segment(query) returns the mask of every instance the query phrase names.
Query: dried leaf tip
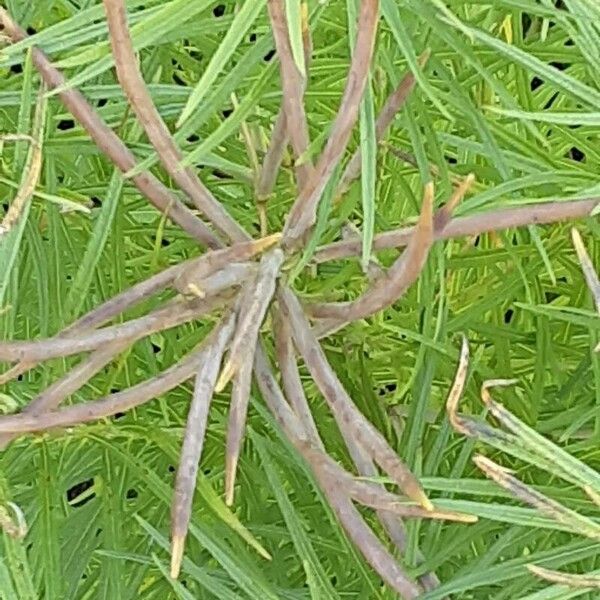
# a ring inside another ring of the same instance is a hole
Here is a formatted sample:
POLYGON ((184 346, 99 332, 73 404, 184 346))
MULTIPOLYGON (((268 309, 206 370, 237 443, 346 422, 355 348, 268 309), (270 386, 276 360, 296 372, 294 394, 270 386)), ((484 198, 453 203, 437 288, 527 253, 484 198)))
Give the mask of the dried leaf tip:
POLYGON ((434 185, 432 181, 430 181, 425 184, 424 188, 422 204, 418 225, 421 230, 433 229, 433 225, 432 221, 433 217, 434 189, 434 185))
POLYGON ((422 70, 426 65, 431 55, 431 48, 426 48, 419 56, 417 59, 417 63, 422 70))
POLYGON ((492 461, 488 458, 482 455, 478 454, 473 457, 473 461, 477 467, 487 474, 491 476, 492 473, 499 475, 497 476, 505 475, 509 475, 515 472, 514 470, 502 466, 492 461))
POLYGON ((228 359, 223 367, 220 375, 215 386, 215 392, 219 393, 222 392, 236 372, 239 365, 234 365, 230 359, 228 359))
POLYGON ((482 401, 487 405, 489 405, 493 403, 489 390, 494 387, 506 387, 514 385, 518 383, 518 379, 492 379, 483 382, 480 393, 482 401))
POLYGON ((571 231, 573 243, 588 287, 593 297, 597 311, 600 313, 600 281, 596 272, 594 266, 586 249, 580 234, 576 228, 572 228, 571 231))
POLYGON ((177 579, 179 575, 183 558, 185 538, 184 536, 178 535, 177 534, 173 536, 171 543, 171 559, 170 574, 173 579, 177 579))
POLYGON ((225 476, 225 502, 227 506, 231 507, 234 502, 235 482, 237 470, 238 456, 234 455, 229 457, 228 457, 225 476))
POLYGON ((463 200, 465 196, 472 186, 475 181, 475 176, 473 173, 469 173, 460 183, 456 188, 446 205, 448 211, 453 212, 457 205, 463 200))
POLYGON ((434 512, 435 508, 433 504, 422 489, 420 489, 414 494, 418 499, 419 503, 426 511, 430 512, 434 512))
POLYGON ((552 583, 577 589, 589 588, 596 589, 600 588, 600 576, 592 574, 575 574, 552 570, 528 563, 527 568, 531 573, 544 580, 552 583))
POLYGON ((301 28, 303 37, 306 38, 308 34, 309 30, 309 22, 308 3, 304 1, 300 5, 301 15, 300 13, 301 19, 301 28))
POLYGON ((201 299, 205 298, 206 296, 205 292, 195 283, 191 282, 187 284, 187 290, 189 294, 197 297, 201 299))
POLYGON ((257 253, 258 253, 271 247, 277 243, 282 239, 282 232, 278 232, 258 239, 253 242, 253 246, 257 253))
POLYGON ((466 380, 469 362, 469 347, 467 337, 463 336, 458 366, 454 381, 447 398, 446 407, 448 418, 454 429, 460 432, 464 432, 464 428, 462 425, 462 419, 457 415, 458 405, 463 393, 466 380))

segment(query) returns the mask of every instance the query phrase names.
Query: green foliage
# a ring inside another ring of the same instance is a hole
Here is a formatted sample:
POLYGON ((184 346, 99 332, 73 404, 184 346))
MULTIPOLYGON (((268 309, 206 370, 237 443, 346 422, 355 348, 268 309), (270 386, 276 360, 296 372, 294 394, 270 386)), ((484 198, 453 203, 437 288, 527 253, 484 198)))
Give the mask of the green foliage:
MULTIPOLYGON (((441 507, 479 514, 477 525, 412 522, 406 565, 413 576, 434 570, 444 585, 425 598, 524 599, 595 597, 587 591, 553 591, 526 569, 528 563, 581 574, 598 570, 597 544, 520 503, 481 476, 471 459, 476 444, 452 433, 442 408, 458 360, 459 334, 468 335, 473 355, 465 405, 479 411, 479 384, 493 377, 517 378, 519 387, 502 393, 502 404, 534 430, 561 444, 565 455, 552 450, 556 467, 572 473, 567 454, 596 472, 600 464, 600 356, 593 351, 600 339, 599 323, 565 225, 449 241, 435 248, 419 281, 396 306, 364 323, 356 323, 325 341, 326 351, 342 382, 363 411, 423 479, 424 486, 441 507), (417 541, 426 561, 416 560, 417 541)), ((0 599, 12 599, 321 598, 394 598, 347 541, 306 467, 283 439, 258 398, 251 408, 234 509, 223 504, 223 454, 227 409, 224 395, 214 401, 181 581, 173 582, 167 575, 169 502, 190 392, 187 385, 124 416, 83 427, 18 440, 0 455, 0 503, 13 502, 23 511, 30 532, 20 541, 4 535, 0 547, 0 599)), ((351 149, 362 143, 365 180, 354 185, 339 208, 321 207, 318 226, 307 252, 338 235, 341 214, 362 229, 365 263, 370 255, 371 235, 415 219, 422 187, 433 165, 439 200, 447 199, 454 177, 474 172, 478 183, 458 213, 598 194, 600 12, 594 0, 547 1, 521 0, 383 1, 370 91, 365 97, 351 149), (381 146, 374 165, 373 116, 407 70, 415 72, 417 88, 385 138, 390 145, 414 154, 418 168, 401 162, 381 146), (415 57, 430 47, 430 64, 421 72, 415 57)), ((30 209, 10 240, 0 242, 0 330, 5 339, 52 335, 72 319, 148 275, 198 252, 183 232, 165 222, 104 159, 51 93, 45 117, 43 173, 30 209)), ((254 173, 239 128, 247 124, 260 156, 281 102, 277 70, 264 3, 204 2, 127 2, 141 66, 156 104, 205 183, 251 233, 259 231, 252 186, 254 173)), ((139 133, 115 78, 100 1, 10 2, 4 3, 16 19, 38 32, 26 41, 0 50, 0 133, 31 133, 39 80, 32 68, 28 49, 36 43, 51 56, 148 167, 158 162, 151 147, 139 133)), ((350 57, 347 17, 356 10, 352 2, 330 1, 322 6, 309 1, 314 48, 306 97, 313 151, 323 144, 338 105, 350 57)), ((75 403, 129 386, 175 362, 202 337, 208 325, 195 323, 145 339, 71 398, 75 403)), ((543 468, 506 455, 503 447, 486 454, 512 469, 521 480, 597 522, 597 506, 543 468)), ((298 275, 294 285, 305 293, 339 299, 356 296, 364 281, 358 260, 324 264, 298 275)), ((53 361, 2 388, 2 401, 24 405, 39 389, 75 363, 70 359, 53 361)), ((26 143, 3 143, 0 156, 0 196, 6 204, 20 183, 28 151, 26 143)), ((288 167, 267 206, 270 230, 278 231, 295 191, 288 167)), ((307 392, 322 434, 344 460, 339 435, 314 385, 307 380, 307 392)), ((600 264, 597 220, 589 219, 580 228, 594 264, 600 264)))

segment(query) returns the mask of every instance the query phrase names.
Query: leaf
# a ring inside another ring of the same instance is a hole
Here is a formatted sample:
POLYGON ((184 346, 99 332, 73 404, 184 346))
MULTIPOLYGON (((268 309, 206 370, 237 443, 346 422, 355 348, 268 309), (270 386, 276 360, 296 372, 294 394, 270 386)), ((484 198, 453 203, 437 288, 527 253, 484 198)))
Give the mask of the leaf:
POLYGON ((408 63, 408 67, 414 75, 418 85, 425 93, 440 112, 447 119, 452 120, 452 117, 444 105, 436 91, 424 75, 418 63, 417 54, 414 47, 413 41, 401 18, 398 6, 393 0, 382 0, 381 5, 381 11, 383 16, 391 30, 394 38, 401 51, 408 63))
POLYGON ((299 515, 288 496, 284 491, 284 484, 279 475, 276 466, 262 440, 258 435, 252 435, 252 439, 259 453, 271 487, 292 538, 297 553, 304 567, 312 598, 321 598, 329 600, 339 599, 338 595, 331 585, 330 579, 319 560, 299 515))
MULTIPOLYGON (((567 94, 575 97, 592 107, 600 106, 600 92, 560 70, 545 63, 531 54, 514 45, 509 44, 478 29, 463 24, 463 30, 477 40, 481 42, 535 73, 546 81, 553 84, 567 94)), ((456 22, 447 18, 442 19, 456 28, 456 22)))
POLYGON ((295 64, 303 78, 306 78, 306 68, 304 59, 303 38, 303 23, 306 22, 306 17, 303 18, 303 11, 306 16, 307 8, 306 2, 302 0, 285 0, 285 12, 287 20, 288 32, 293 57, 295 64))
POLYGON ((231 135, 236 132, 249 115, 256 107, 268 84, 275 70, 275 65, 269 65, 261 74, 240 103, 229 117, 224 120, 219 127, 193 150, 185 156, 181 162, 182 166, 186 167, 198 162, 202 162, 207 154, 211 152, 231 135))
MULTIPOLYGON (((131 28, 130 32, 134 49, 138 51, 151 45, 163 38, 171 31, 181 27, 181 24, 193 18, 206 9, 213 3, 209 0, 198 0, 192 3, 186 0, 173 0, 158 10, 153 10, 151 15, 131 28)), ((74 61, 78 62, 82 60, 94 62, 63 84, 47 92, 48 97, 54 96, 65 90, 75 88, 110 69, 114 64, 114 59, 110 50, 110 42, 103 42, 102 44, 92 47, 85 56, 76 56, 74 61)), ((63 61, 59 66, 69 66, 69 61, 63 61)))
POLYGON ((517 119, 529 120, 546 123, 557 124, 572 126, 596 126, 600 125, 600 112, 568 112, 546 111, 534 112, 536 111, 525 111, 512 109, 508 109, 492 106, 486 106, 485 109, 502 116, 517 119))
MULTIPOLYGON (((2 271, 0 275, 0 307, 3 305, 11 279, 13 269, 17 263, 19 251, 30 210, 31 202, 27 200, 13 229, 0 236, 0 265, 2 265, 2 271)), ((46 116, 47 101, 40 92, 36 106, 34 120, 32 136, 39 147, 43 146, 46 116)), ((20 125, 28 122, 24 115, 24 109, 29 110, 29 96, 31 92, 32 78, 31 68, 27 67, 25 71, 26 79, 23 84, 22 107, 20 125)), ((25 183, 29 175, 29 170, 24 168, 21 175, 20 189, 25 183)), ((27 164, 31 161, 35 151, 33 143, 29 149, 27 164)), ((28 54, 28 64, 31 60, 31 54, 28 54)))
POLYGON ((229 60, 245 35, 265 6, 267 0, 245 0, 227 32, 195 87, 192 91, 184 108, 176 123, 178 130, 185 123, 198 108, 219 74, 225 69, 229 60))

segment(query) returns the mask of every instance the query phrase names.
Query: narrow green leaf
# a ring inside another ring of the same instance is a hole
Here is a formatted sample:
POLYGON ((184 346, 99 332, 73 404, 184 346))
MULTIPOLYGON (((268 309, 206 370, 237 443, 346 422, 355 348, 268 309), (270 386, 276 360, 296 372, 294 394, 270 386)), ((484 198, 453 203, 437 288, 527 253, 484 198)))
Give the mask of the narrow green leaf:
POLYGON ((426 78, 418 64, 416 51, 411 37, 402 20, 397 3, 393 0, 382 0, 381 5, 381 11, 383 16, 391 30, 397 44, 408 63, 409 68, 414 75, 418 85, 428 97, 445 118, 451 121, 454 119, 447 110, 436 91, 426 78))
POLYGON ((0 561, 0 588, 6 596, 6 600, 18 600, 18 596, 10 576, 9 572, 5 563, 5 558, 0 561))
MULTIPOLYGON (((157 11, 153 11, 151 15, 131 28, 130 33, 135 51, 138 51, 155 43, 166 35, 208 8, 213 3, 209 0, 199 0, 191 3, 187 0, 174 0, 157 11)), ((114 64, 114 59, 110 50, 110 42, 105 42, 90 50, 89 60, 95 60, 91 65, 61 85, 46 93, 50 97, 56 95, 65 90, 77 87, 111 68, 114 64)), ((81 60, 80 56, 75 60, 81 60)))
POLYGON ((50 598, 63 598, 63 589, 61 557, 59 542, 59 530, 60 524, 57 508, 60 504, 60 498, 55 487, 51 483, 53 476, 58 466, 47 444, 43 442, 39 447, 40 463, 40 468, 38 472, 38 484, 40 507, 40 520, 38 534, 43 545, 42 554, 43 559, 42 564, 45 595, 50 598))
POLYGON ((312 545, 299 516, 288 496, 284 491, 284 483, 277 472, 277 468, 262 440, 258 435, 252 435, 252 439, 261 457, 261 461, 278 504, 292 538, 297 553, 305 568, 308 583, 311 588, 312 598, 321 598, 325 600, 339 600, 339 596, 331 585, 330 578, 324 570, 312 545))
POLYGON ((176 124, 178 130, 185 123, 198 108, 214 82, 218 76, 227 66, 228 61, 231 57, 247 32, 265 6, 267 0, 246 0, 242 5, 233 22, 210 61, 200 80, 194 88, 176 124))
POLYGON ((304 57, 303 40, 302 29, 303 25, 302 12, 302 5, 303 0, 285 0, 285 10, 287 19, 288 33, 293 57, 296 65, 303 78, 306 78, 306 69, 304 57))
POLYGON ((535 111, 526 111, 510 109, 506 109, 494 106, 485 106, 484 108, 489 111, 510 118, 519 119, 572 126, 600 126, 600 112, 577 112, 535 111))
POLYGON ((548 550, 529 553, 517 558, 508 560, 488 568, 468 572, 451 581, 444 583, 438 588, 423 595, 421 600, 441 600, 451 595, 473 590, 483 586, 496 585, 524 576, 531 581, 531 576, 527 570, 525 565, 543 561, 544 567, 559 568, 577 561, 582 561, 597 554, 597 545, 590 542, 585 543, 575 543, 548 550))
MULTIPOLYGON (((46 49, 52 42, 60 39, 72 33, 83 35, 89 25, 100 19, 104 20, 105 14, 103 5, 97 5, 76 12, 70 17, 43 29, 35 34, 31 35, 20 41, 2 48, 0 52, 0 63, 4 61, 5 57, 9 57, 20 54, 32 47, 40 47, 46 49)), ((165 0, 127 0, 127 9, 131 10, 141 6, 149 7, 153 5, 162 3, 165 0)), ((74 46, 79 40, 76 36, 72 41, 74 46)), ((106 26, 103 24, 105 31, 106 26)))
MULTIPOLYGON (((31 205, 30 198, 25 204, 19 217, 18 221, 12 229, 0 239, 0 264, 2 268, 0 275, 0 308, 3 305, 11 279, 12 271, 16 263, 31 205)), ((32 136, 38 145, 43 146, 46 116, 47 100, 41 93, 36 104, 32 136)), ((28 152, 27 165, 31 162, 35 146, 31 145, 28 152)), ((24 184, 28 175, 28 168, 23 169, 20 186, 24 184)), ((24 83, 24 98, 29 94, 28 87, 32 85, 30 81, 24 83)))
MULTIPOLYGON (((505 56, 535 73, 546 81, 553 84, 567 94, 579 99, 592 107, 600 107, 600 92, 560 70, 544 62, 530 53, 493 36, 481 30, 463 24, 464 31, 477 40, 499 52, 505 56)), ((443 18, 450 25, 457 26, 453 19, 443 18)))
MULTIPOLYGON (((188 136, 195 132, 215 114, 228 101, 230 96, 242 83, 256 65, 261 62, 263 57, 269 48, 271 41, 268 36, 262 36, 239 60, 224 76, 221 82, 213 88, 209 97, 205 100, 202 111, 198 111, 175 132, 173 136, 175 141, 179 144, 183 144, 188 136)), ((125 174, 125 178, 130 178, 154 166, 159 160, 157 153, 153 149, 148 157, 139 162, 137 166, 125 174)), ((206 152, 205 157, 206 164, 212 166, 216 160, 226 161, 206 152)), ((220 167, 217 163, 213 166, 220 167)))
POLYGON ((67 297, 64 308, 65 319, 68 323, 75 317, 79 315, 86 301, 87 292, 95 275, 96 267, 102 256, 102 252, 112 228, 112 223, 115 216, 123 185, 123 178, 119 171, 115 170, 108 185, 105 197, 89 241, 67 297))
MULTIPOLYGON (((217 598, 225 598, 233 600, 242 600, 240 596, 235 593, 228 587, 222 583, 206 569, 194 564, 190 559, 184 556, 182 567, 183 571, 188 574, 203 587, 217 598)), ((150 536, 165 552, 170 552, 170 547, 169 540, 152 526, 152 525, 140 517, 137 517, 138 522, 141 526, 150 536)), ((176 591, 180 591, 181 584, 170 577, 169 569, 160 568, 163 574, 176 591)), ((157 565, 163 563, 159 563, 157 558, 154 554, 152 557, 157 565)))
POLYGON ((231 115, 227 118, 201 143, 193 150, 185 156, 181 163, 185 167, 200 161, 231 135, 237 131, 241 125, 256 107, 264 93, 275 71, 275 65, 268 65, 254 83, 243 99, 231 115))

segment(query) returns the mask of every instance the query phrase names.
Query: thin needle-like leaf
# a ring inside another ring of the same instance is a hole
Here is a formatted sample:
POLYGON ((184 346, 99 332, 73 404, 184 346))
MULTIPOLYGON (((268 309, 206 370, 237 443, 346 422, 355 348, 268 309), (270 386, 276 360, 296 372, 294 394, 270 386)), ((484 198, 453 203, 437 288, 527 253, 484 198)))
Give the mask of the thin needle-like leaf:
POLYGON ((223 69, 246 33, 263 9, 266 0, 256 0, 249 2, 244 2, 234 19, 226 34, 190 95, 184 108, 177 122, 177 128, 181 127, 191 116, 196 111, 212 84, 223 69))

